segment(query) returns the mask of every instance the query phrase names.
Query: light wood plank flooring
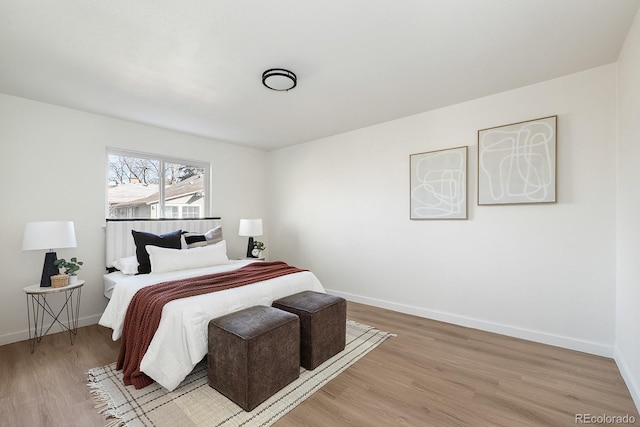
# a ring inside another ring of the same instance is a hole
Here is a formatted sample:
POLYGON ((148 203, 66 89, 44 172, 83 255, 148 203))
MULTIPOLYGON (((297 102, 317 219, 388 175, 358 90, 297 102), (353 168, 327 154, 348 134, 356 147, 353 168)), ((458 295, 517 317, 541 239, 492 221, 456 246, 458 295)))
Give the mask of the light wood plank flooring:
MULTIPOLYGON (((640 416, 613 360, 434 321, 355 303, 348 303, 349 318, 396 334, 309 398, 275 424, 280 427, 299 426, 568 426, 576 425, 575 414, 610 415, 632 415, 640 426, 640 416)), ((110 340, 110 330, 95 325, 79 329, 75 345, 69 345, 68 335, 61 333, 46 337, 30 355, 27 341, 0 347, 0 426, 102 426, 107 423, 96 411, 86 385, 85 370, 115 361, 120 346, 110 340)))

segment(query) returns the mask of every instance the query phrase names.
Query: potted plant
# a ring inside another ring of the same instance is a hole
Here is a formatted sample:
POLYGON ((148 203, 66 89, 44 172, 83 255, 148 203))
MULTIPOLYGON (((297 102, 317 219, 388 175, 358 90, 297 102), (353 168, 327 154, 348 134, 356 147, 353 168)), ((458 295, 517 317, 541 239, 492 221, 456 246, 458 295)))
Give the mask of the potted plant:
POLYGON ((80 269, 83 264, 83 261, 78 261, 76 257, 73 257, 68 261, 63 258, 57 260, 53 263, 59 268, 64 269, 64 274, 69 275, 69 284, 74 284, 77 280, 77 273, 80 269))

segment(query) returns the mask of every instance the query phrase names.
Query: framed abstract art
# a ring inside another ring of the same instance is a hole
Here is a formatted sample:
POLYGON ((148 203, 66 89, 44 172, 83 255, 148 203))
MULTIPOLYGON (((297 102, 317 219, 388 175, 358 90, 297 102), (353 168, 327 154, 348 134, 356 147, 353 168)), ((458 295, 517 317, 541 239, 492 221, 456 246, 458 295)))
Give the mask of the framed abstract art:
POLYGON ((557 115, 486 129, 478 130, 478 205, 549 203, 556 203, 556 177, 557 115))
POLYGON ((436 151, 420 153, 410 155, 410 219, 414 220, 431 219, 467 219, 467 146, 436 151))

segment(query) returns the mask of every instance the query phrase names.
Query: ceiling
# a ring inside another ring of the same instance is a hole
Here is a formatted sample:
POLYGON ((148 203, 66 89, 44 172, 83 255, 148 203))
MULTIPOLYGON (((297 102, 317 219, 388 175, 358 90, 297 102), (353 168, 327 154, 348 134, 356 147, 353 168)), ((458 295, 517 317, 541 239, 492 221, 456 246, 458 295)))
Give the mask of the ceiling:
POLYGON ((55 0, 0 0, 0 92, 53 104, 267 150, 313 140, 573 73, 616 61, 639 4, 637 0, 275 0, 55 0), (276 67, 285 67, 298 75, 298 87, 288 92, 274 92, 261 85, 262 71, 276 67))

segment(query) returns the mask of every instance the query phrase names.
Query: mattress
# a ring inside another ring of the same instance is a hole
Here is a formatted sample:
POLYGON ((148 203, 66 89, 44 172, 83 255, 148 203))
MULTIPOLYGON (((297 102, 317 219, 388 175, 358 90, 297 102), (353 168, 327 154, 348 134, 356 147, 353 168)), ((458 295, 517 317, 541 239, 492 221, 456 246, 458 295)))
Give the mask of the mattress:
POLYGON ((119 271, 116 271, 111 273, 105 274, 103 276, 104 291, 104 295, 107 299, 111 299, 111 296, 114 288, 118 282, 123 280, 128 277, 132 277, 124 274, 119 271))

